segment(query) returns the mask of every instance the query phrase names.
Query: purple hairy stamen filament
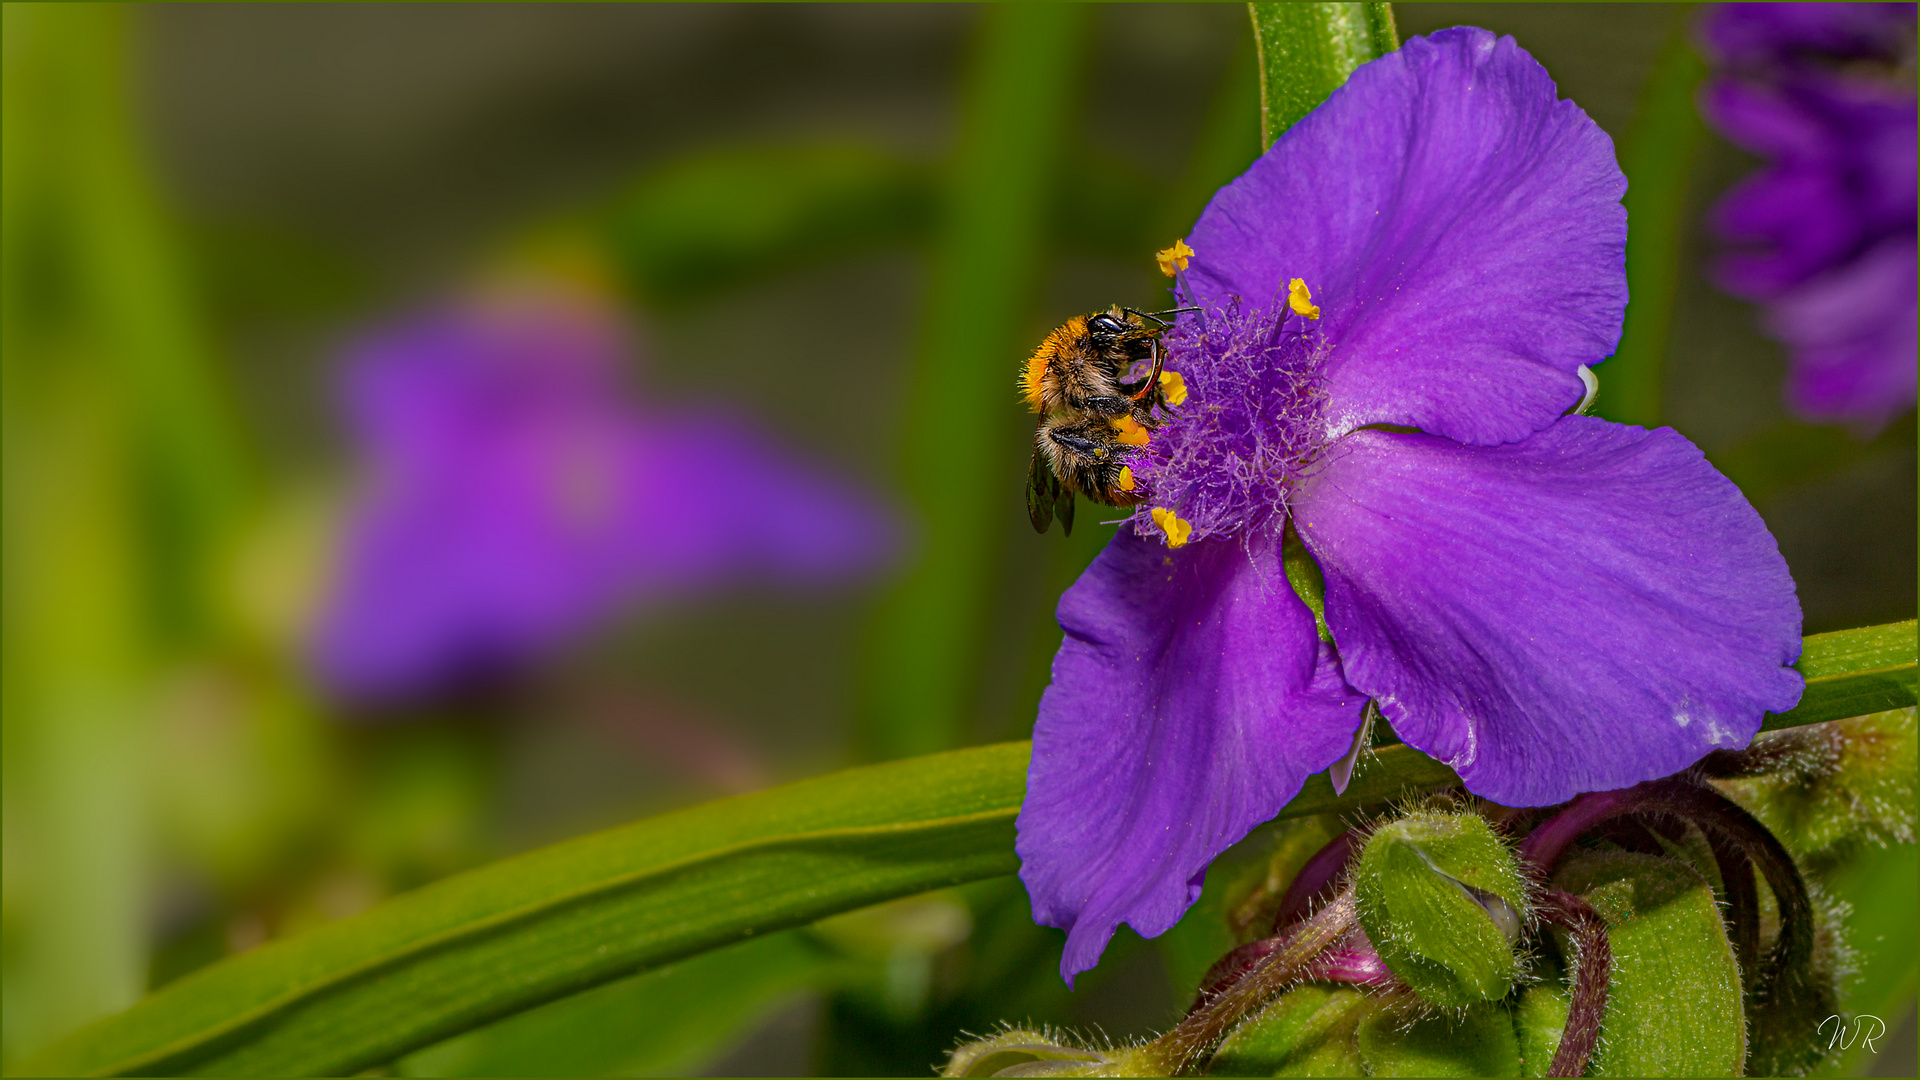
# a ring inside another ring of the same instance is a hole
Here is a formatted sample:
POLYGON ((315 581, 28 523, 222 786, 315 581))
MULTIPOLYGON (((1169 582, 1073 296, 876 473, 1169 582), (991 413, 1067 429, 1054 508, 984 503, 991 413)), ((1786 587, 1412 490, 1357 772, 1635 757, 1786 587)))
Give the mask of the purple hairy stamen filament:
POLYGON ((1189 396, 1148 444, 1129 457, 1137 480, 1152 497, 1135 510, 1134 525, 1141 536, 1160 536, 1161 529, 1150 514, 1154 508, 1168 508, 1192 526, 1192 538, 1227 537, 1283 519, 1295 481, 1323 444, 1319 415, 1324 394, 1324 349, 1316 329, 1281 304, 1274 308, 1251 308, 1237 299, 1178 320, 1165 336, 1168 369, 1181 373, 1189 396))
POLYGON ((1539 914, 1543 920, 1568 930, 1575 955, 1575 978, 1568 1018, 1559 1046, 1546 1074, 1550 1077, 1581 1077, 1599 1038, 1607 1001, 1612 964, 1609 937, 1604 919, 1582 898, 1552 889, 1542 892, 1539 914))

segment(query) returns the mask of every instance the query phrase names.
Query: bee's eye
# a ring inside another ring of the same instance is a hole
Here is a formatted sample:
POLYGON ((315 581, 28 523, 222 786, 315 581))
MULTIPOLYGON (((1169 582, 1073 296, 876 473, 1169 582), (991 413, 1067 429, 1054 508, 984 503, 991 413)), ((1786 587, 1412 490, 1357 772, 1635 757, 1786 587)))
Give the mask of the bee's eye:
POLYGON ((1110 314, 1103 313, 1088 320, 1088 326, 1091 331, 1116 334, 1125 333, 1127 329, 1126 325, 1110 314))

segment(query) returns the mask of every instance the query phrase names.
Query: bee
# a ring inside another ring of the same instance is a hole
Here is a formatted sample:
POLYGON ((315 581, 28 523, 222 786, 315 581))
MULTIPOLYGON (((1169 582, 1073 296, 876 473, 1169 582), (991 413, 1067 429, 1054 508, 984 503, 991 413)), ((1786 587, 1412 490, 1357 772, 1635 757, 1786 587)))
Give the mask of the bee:
POLYGON ((1173 373, 1165 372, 1160 340, 1172 317, 1191 308, 1149 313, 1116 305, 1108 310, 1074 317, 1048 335, 1025 364, 1020 381, 1022 392, 1031 410, 1039 414, 1026 491, 1028 514, 1036 531, 1045 533, 1056 516, 1069 536, 1072 528, 1076 493, 1108 506, 1129 507, 1141 501, 1127 459, 1127 450, 1145 445, 1162 420, 1156 413, 1184 400, 1184 388, 1173 373), (1143 377, 1128 379, 1128 375, 1142 362, 1150 365, 1143 377))

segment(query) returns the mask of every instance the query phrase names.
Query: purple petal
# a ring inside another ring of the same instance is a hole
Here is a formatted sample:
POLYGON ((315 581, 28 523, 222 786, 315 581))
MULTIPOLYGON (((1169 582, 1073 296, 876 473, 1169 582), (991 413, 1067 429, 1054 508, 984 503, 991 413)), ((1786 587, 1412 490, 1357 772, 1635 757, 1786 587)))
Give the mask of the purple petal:
POLYGON ((1017 846, 1036 921, 1068 930, 1061 972, 1068 979, 1093 966, 1121 921, 1148 938, 1170 929, 1197 897, 1205 869, 1218 854, 1282 808, 1309 775, 1335 762, 1350 745, 1365 700, 1343 683, 1328 649, 1318 641, 1312 615, 1286 583, 1276 537, 1264 531, 1240 541, 1197 542, 1177 552, 1122 531, 1062 600, 1058 616, 1066 635, 1040 708, 1017 846))
POLYGON ((1716 282, 1729 293, 1751 298, 1767 298, 1798 284, 1854 251, 1864 229, 1839 171, 1821 168, 1766 169, 1742 181, 1713 209, 1710 219, 1723 238, 1734 243, 1758 245, 1758 250, 1734 250, 1722 256, 1716 268, 1716 282))
POLYGON ((1296 523, 1327 577, 1326 611, 1348 681, 1376 699, 1402 739, 1457 769, 1470 791, 1506 805, 1544 805, 1677 772, 1714 747, 1744 747, 1767 711, 1782 712, 1798 701, 1803 681, 1790 667, 1800 650, 1800 613, 1791 578, 1767 528, 1738 491, 1681 436, 1572 415, 1519 444, 1474 448, 1425 435, 1361 430, 1337 444, 1296 505, 1296 523))
POLYGON ((1188 280, 1200 300, 1214 303, 1233 293, 1265 305, 1296 276, 1306 281, 1323 313, 1320 327, 1329 344, 1327 417, 1333 434, 1371 423, 1407 424, 1470 443, 1515 441, 1551 423, 1583 395, 1576 368, 1606 358, 1617 344, 1625 302, 1623 178, 1608 137, 1572 102, 1559 101, 1547 72, 1512 40, 1467 27, 1408 41, 1400 50, 1363 66, 1320 107, 1293 127, 1246 174, 1214 197, 1188 241, 1196 250, 1188 280))
POLYGON ((364 702, 402 699, 521 667, 636 603, 754 578, 805 583, 864 574, 883 561, 895 536, 886 514, 849 486, 793 460, 739 419, 716 414, 661 418, 638 412, 618 383, 619 340, 604 315, 551 306, 456 309, 392 327, 359 346, 345 374, 348 411, 369 459, 370 484, 353 516, 315 646, 319 674, 335 693, 364 702))
POLYGON ((1815 421, 1857 421, 1876 426, 1914 406, 1916 398, 1916 356, 1920 351, 1916 330, 1916 243, 1911 235, 1889 239, 1861 258, 1776 300, 1767 313, 1766 328, 1789 348, 1793 363, 1787 390, 1789 405, 1802 416, 1815 421))
POLYGON ((1748 65, 1778 63, 1807 52, 1821 52, 1835 57, 1897 55, 1904 44, 1910 51, 1916 6, 1911 3, 1739 3, 1711 5, 1701 23, 1701 37, 1715 57, 1725 63, 1748 65))

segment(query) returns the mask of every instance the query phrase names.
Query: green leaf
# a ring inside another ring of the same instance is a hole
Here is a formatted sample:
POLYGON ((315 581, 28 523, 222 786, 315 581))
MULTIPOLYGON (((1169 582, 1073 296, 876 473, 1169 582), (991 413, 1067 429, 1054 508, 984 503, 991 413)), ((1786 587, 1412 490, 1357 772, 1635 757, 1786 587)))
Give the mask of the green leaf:
POLYGON ((1358 1047, 1367 1075, 1421 1077, 1507 1077, 1520 1075, 1519 1051, 1511 1015, 1499 1004, 1482 1002, 1457 1015, 1443 1011, 1426 1015, 1410 1023, 1407 1014, 1398 1010, 1383 1010, 1370 1016, 1358 1028, 1358 1047))
POLYGON ((702 806, 561 844, 427 886, 361 916, 245 954, 182 979, 118 1016, 78 1033, 21 1068, 39 1074, 93 1075, 114 1073, 311 1075, 357 1072, 517 1011, 729 943, 930 888, 1014 871, 1012 822, 1021 796, 1028 746, 1009 744, 850 772, 702 806))
POLYGON ((790 994, 822 981, 838 958, 803 929, 759 937, 622 980, 530 1010, 411 1055, 398 1062, 398 1072, 411 1076, 590 1076, 671 1074, 702 1066, 732 1038, 790 994))
POLYGON ((1902 622, 1804 637, 1802 655, 1795 667, 1806 679, 1806 689, 1798 706, 1784 713, 1765 717, 1762 728, 1770 730, 1845 718, 1914 705, 1920 664, 1920 638, 1915 619, 1902 622))
POLYGON ((1710 885, 1691 867, 1672 859, 1627 852, 1578 854, 1564 862, 1555 879, 1556 887, 1583 895, 1607 921, 1613 967, 1600 1041, 1589 1070, 1595 1075, 1636 1076, 1739 1076, 1747 1052, 1740 972, 1710 885))
POLYGON ((1261 126, 1263 145, 1270 147, 1282 133, 1317 106, 1359 66, 1399 47, 1389 3, 1249 3, 1258 56, 1261 98, 1261 126))
POLYGON ((1322 984, 1306 984, 1285 993, 1226 1038, 1208 1064, 1208 1074, 1223 1076, 1356 1076, 1365 1074, 1355 1043, 1356 1027, 1377 1006, 1367 993, 1355 988, 1322 984))
POLYGON ((1630 185, 1623 201, 1628 212, 1626 271, 1631 299, 1618 349, 1597 371, 1602 384, 1594 412, 1611 420, 1650 427, 1659 424, 1665 352, 1688 226, 1686 201, 1693 165, 1705 133, 1693 100, 1706 66, 1689 42, 1690 12, 1681 8, 1672 14, 1672 32, 1644 87, 1638 112, 1621 150, 1621 165, 1630 185))
POLYGON ((1384 962, 1426 1002, 1444 1007, 1460 1007, 1507 996, 1519 969, 1512 949, 1527 907, 1526 889, 1514 855, 1478 814, 1425 812, 1409 815, 1377 828, 1368 839, 1352 871, 1360 922, 1384 962))

